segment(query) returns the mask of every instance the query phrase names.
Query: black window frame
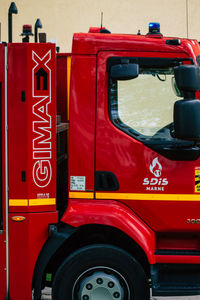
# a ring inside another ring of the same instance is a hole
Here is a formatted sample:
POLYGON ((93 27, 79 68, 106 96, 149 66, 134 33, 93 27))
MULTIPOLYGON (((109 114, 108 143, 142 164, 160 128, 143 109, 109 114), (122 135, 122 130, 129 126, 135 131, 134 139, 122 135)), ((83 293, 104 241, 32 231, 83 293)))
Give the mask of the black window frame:
POLYGON ((110 71, 112 66, 118 64, 128 63, 132 63, 139 64, 139 67, 144 68, 169 68, 181 65, 184 62, 191 62, 189 63, 194 64, 193 58, 172 58, 150 57, 110 57, 107 61, 108 83, 108 104, 109 116, 112 123, 116 127, 130 136, 137 140, 141 142, 146 146, 150 148, 168 158, 172 160, 180 160, 189 161, 198 159, 200 155, 200 144, 196 143, 192 141, 186 141, 180 140, 175 138, 173 134, 173 122, 167 126, 160 130, 165 130, 166 139, 157 137, 157 138, 149 136, 144 135, 138 132, 126 124, 122 122, 118 114, 118 103, 117 98, 118 94, 117 87, 117 80, 113 80, 110 75, 110 71))

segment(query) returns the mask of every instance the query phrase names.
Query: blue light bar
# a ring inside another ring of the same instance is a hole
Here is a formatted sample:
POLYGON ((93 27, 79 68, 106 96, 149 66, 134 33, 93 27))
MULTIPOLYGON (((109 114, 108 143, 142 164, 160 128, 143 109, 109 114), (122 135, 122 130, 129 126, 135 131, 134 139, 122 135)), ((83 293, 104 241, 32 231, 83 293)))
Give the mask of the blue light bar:
POLYGON ((160 32, 160 23, 154 22, 150 22, 149 25, 149 33, 154 34, 159 34, 160 32))
POLYGON ((155 22, 151 22, 150 24, 149 22, 149 27, 152 28, 152 27, 156 28, 160 28, 160 23, 155 22))

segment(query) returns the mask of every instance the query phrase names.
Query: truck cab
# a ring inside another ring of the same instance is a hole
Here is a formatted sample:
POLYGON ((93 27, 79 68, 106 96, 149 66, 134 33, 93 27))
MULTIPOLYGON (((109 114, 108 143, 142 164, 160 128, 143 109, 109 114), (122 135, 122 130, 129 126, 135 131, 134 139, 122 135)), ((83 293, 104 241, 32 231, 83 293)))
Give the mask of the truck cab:
POLYGON ((183 111, 177 113, 177 105, 189 99, 198 97, 197 89, 193 90, 194 96, 184 94, 177 86, 176 68, 193 65, 198 68, 199 60, 199 45, 197 41, 164 37, 160 34, 130 35, 87 33, 89 34, 75 34, 72 51, 72 62, 70 104, 69 149, 69 206, 61 221, 74 226, 87 226, 92 228, 93 224, 103 224, 111 233, 114 228, 124 232, 135 241, 144 252, 151 265, 149 271, 153 276, 153 295, 180 295, 196 293, 198 289, 193 273, 198 272, 199 254, 199 217, 198 213, 199 199, 199 142, 192 133, 195 127, 189 106, 184 118, 179 118, 183 111), (140 222, 147 230, 149 235, 141 238, 140 233, 131 227, 128 217, 120 214, 121 208, 140 222), (124 69, 128 69, 128 65, 138 65, 138 75, 122 74, 124 69), (193 278, 191 283, 181 291, 183 282, 187 282, 188 277, 193 278), (85 70, 80 78, 80 70, 85 70), (75 160, 70 158, 75 154, 75 160), (113 215, 109 212, 113 209, 113 215))

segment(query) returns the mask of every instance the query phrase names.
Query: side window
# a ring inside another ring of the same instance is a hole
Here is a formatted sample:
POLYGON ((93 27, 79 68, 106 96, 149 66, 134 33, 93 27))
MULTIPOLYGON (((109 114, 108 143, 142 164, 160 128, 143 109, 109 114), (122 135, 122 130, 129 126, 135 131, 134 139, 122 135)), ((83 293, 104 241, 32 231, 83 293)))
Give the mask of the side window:
POLYGON ((118 116, 122 123, 135 130, 141 135, 152 137, 161 129, 173 122, 173 110, 174 102, 179 99, 175 94, 172 87, 173 73, 173 69, 160 70, 154 69, 146 69, 140 71, 140 75, 135 79, 124 81, 118 81, 118 116))
POLYGON ((186 141, 175 138, 174 133, 173 115, 174 103, 182 98, 181 93, 178 89, 174 77, 174 67, 179 65, 186 61, 193 63, 191 58, 180 59, 178 58, 126 58, 126 59, 114 57, 108 59, 107 63, 108 79, 108 97, 110 118, 113 124, 118 128, 134 138, 140 141, 149 147, 168 158, 178 160, 196 160, 200 153, 191 147, 194 145, 192 141, 186 141), (113 65, 122 64, 125 62, 139 65, 139 76, 130 80, 116 80, 114 75, 111 77, 110 71, 113 65), (192 151, 188 152, 189 146, 192 151))

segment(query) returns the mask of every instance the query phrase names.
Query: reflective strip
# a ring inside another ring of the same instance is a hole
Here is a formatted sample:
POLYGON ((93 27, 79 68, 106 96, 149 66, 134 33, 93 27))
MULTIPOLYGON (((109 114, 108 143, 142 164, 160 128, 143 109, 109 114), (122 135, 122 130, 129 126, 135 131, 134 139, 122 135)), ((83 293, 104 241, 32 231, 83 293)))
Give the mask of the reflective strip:
POLYGON ((28 206, 28 200, 26 199, 9 199, 9 206, 28 206))
POLYGON ((45 198, 43 199, 29 199, 29 206, 36 206, 41 205, 39 206, 44 205, 55 205, 56 203, 56 199, 54 198, 45 198))
POLYGON ((30 200, 26 199, 10 199, 9 202, 9 206, 33 206, 50 205, 55 205, 56 203, 56 199, 54 198, 45 198, 43 199, 28 199, 30 200))
POLYGON ((94 193, 92 192, 69 192, 69 198, 85 199, 93 199, 94 197, 94 193))
POLYGON ((117 200, 121 199, 128 200, 143 200, 162 201, 200 201, 200 195, 192 194, 158 194, 132 193, 98 193, 100 192, 96 193, 96 199, 110 199, 117 200))
POLYGON ((71 56, 67 56, 67 120, 69 120, 69 104, 70 88, 70 84, 71 68, 71 56))

